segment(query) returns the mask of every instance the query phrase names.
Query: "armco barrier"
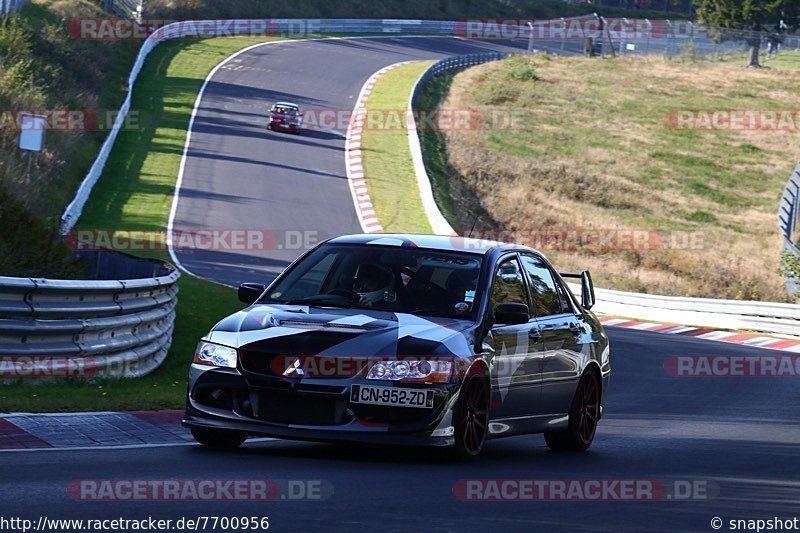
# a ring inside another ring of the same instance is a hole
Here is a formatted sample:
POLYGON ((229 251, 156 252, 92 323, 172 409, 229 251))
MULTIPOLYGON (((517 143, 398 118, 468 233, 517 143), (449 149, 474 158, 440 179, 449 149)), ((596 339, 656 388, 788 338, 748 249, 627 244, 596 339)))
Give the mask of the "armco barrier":
MULTIPOLYGON (((646 320, 720 329, 741 330, 800 337, 800 305, 747 301, 664 296, 632 293, 595 288, 597 303, 592 310, 598 313, 646 320)), ((580 296, 581 286, 569 283, 570 288, 576 296, 580 296)))
MULTIPOLYGON (((794 234, 800 220, 800 165, 798 165, 793 172, 784 190, 779 210, 779 225, 783 242, 783 251, 800 255, 800 249, 794 241, 794 234)), ((800 290, 800 285, 797 281, 787 277, 787 291, 792 295, 800 290)))
MULTIPOLYGON (((418 131, 413 116, 407 121, 408 127, 409 145, 418 185, 424 209, 431 225, 433 232, 440 235, 455 235, 456 233, 440 211, 433 196, 432 185, 424 165, 418 131)), ((423 88, 430 79, 443 73, 504 58, 506 54, 495 52, 457 56, 443 59, 433 64, 422 74, 413 87, 409 101, 409 113, 413 113, 417 99, 423 88)))
POLYGON ((110 252, 82 253, 95 272, 114 272, 119 279, 72 280, 0 277, 0 381, 10 381, 22 377, 64 377, 58 369, 74 367, 88 377, 140 377, 156 369, 163 361, 171 344, 177 298, 179 272, 169 263, 132 257, 110 252))

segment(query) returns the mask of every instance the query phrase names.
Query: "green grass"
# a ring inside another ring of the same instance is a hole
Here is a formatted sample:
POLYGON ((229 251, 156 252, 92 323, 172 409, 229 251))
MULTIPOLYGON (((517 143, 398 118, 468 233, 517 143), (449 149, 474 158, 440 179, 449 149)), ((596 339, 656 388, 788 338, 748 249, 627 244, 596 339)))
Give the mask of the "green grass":
POLYGON ((389 71, 379 78, 366 103, 368 116, 386 118, 377 122, 374 128, 366 121, 362 136, 362 160, 368 188, 378 219, 385 232, 431 233, 432 229, 423 208, 409 146, 407 130, 405 126, 405 112, 413 86, 420 75, 429 67, 432 61, 410 63, 389 71), (396 116, 401 118, 402 128, 397 126, 396 116))
MULTIPOLYGON (((66 31, 65 17, 102 17, 102 10, 94 3, 84 0, 61 0, 57 2, 36 2, 7 17, 0 17, 0 108, 7 120, 12 110, 81 109, 103 114, 104 110, 118 108, 125 96, 125 85, 140 43, 129 41, 94 41, 73 39, 66 31)), ((44 276, 62 278, 75 278, 81 276, 81 269, 74 265, 68 249, 60 242, 59 217, 94 159, 106 135, 104 131, 79 131, 49 130, 45 137, 45 152, 32 155, 30 173, 28 169, 29 154, 16 150, 18 133, 14 128, 0 127, 0 236, 0 274, 8 276, 44 276), (17 231, 23 225, 28 231, 17 231)))
POLYGON ((800 51, 780 51, 774 58, 765 60, 763 64, 771 68, 794 70, 800 69, 800 51))
MULTIPOLYGON (((784 281, 777 273, 781 250, 774 219, 780 195, 799 155, 793 132, 764 129, 719 129, 678 127, 677 113, 754 112, 797 109, 800 99, 792 89, 800 79, 800 53, 782 52, 763 69, 747 69, 738 61, 690 61, 652 57, 595 58, 535 56, 517 57, 472 68, 457 74, 449 88, 439 88, 442 107, 504 113, 514 122, 472 131, 445 131, 430 140, 434 155, 424 157, 438 193, 464 192, 449 213, 483 212, 477 229, 601 228, 647 230, 668 236, 677 232, 701 235, 702 244, 691 247, 669 242, 644 249, 622 249, 600 255, 592 251, 544 250, 561 269, 595 269, 597 285, 620 290, 703 297, 784 301, 784 281)), ((457 231, 471 227, 463 216, 447 217, 457 231)))
MULTIPOLYGON (((162 44, 150 55, 134 90, 132 109, 148 117, 145 127, 120 133, 103 175, 95 188, 79 223, 79 228, 101 228, 152 231, 159 231, 165 228, 192 107, 204 79, 213 67, 237 50, 256 42, 249 39, 215 39, 198 41, 176 41, 162 44)), ((4 411, 49 412, 171 408, 183 407, 187 372, 197 341, 219 319, 243 307, 237 300, 234 290, 184 274, 181 278, 174 337, 171 349, 164 364, 150 375, 139 379, 35 385, 23 384, 2 387, 0 405, 4 411)), ((166 259, 166 251, 158 256, 166 259)))

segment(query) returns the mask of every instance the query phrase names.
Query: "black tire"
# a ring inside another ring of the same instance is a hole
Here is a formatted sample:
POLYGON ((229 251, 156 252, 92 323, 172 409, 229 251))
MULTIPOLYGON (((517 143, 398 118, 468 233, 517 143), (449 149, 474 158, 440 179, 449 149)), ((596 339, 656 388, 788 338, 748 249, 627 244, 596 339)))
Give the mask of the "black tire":
POLYGON ((545 442, 552 451, 585 451, 590 447, 594 438, 600 414, 600 405, 601 397, 599 380, 595 372, 589 371, 582 376, 573 399, 569 415, 569 424, 567 429, 561 432, 551 433, 545 433, 545 442))
POLYGON ((199 443, 211 449, 226 451, 234 450, 241 446, 248 437, 247 433, 238 431, 217 429, 195 428, 191 428, 192 437, 199 443))
POLYGON ((473 376, 466 378, 460 390, 456 406, 454 410, 454 433, 455 441, 453 451, 456 458, 462 461, 473 461, 477 459, 482 451, 488 434, 489 422, 490 388, 488 380, 485 376, 473 376))

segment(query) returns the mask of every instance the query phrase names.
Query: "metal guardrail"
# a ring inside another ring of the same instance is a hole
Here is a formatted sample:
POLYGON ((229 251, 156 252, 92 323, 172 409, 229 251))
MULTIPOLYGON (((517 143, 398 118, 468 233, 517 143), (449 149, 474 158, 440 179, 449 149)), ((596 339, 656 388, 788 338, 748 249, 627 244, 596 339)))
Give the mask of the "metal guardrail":
MULTIPOLYGON (((800 248, 795 240, 796 231, 800 222, 800 163, 795 169, 790 177, 784 190, 780 205, 778 216, 780 229, 783 242, 783 251, 797 255, 800 255, 800 248)), ((787 291, 792 295, 800 290, 800 283, 796 280, 787 277, 787 291)))
MULTIPOLYGON (((408 120, 409 145, 418 185, 423 206, 434 233, 440 235, 455 235, 456 233, 439 209, 434 199, 431 181, 428 175, 424 164, 419 136, 414 120, 408 120)), ((432 78, 448 72, 492 61, 503 59, 507 54, 496 52, 449 57, 438 61, 430 66, 419 78, 412 89, 409 101, 409 112, 413 112, 416 107, 416 100, 427 82, 432 78)))
POLYGON ((137 277, 129 279, 64 280, 0 277, 0 381, 13 381, 21 377, 66 377, 63 370, 70 369, 84 377, 140 377, 152 371, 162 363, 171 344, 177 299, 179 272, 168 263, 107 252, 93 252, 91 270, 127 273, 137 277))
MULTIPOLYGON (((604 314, 648 320, 720 329, 741 330, 800 337, 800 305, 763 302, 664 296, 632 293, 603 289, 595 289, 597 301, 593 311, 604 314)), ((574 284, 568 284, 573 292, 579 296, 581 287, 574 284)))
POLYGON ((25 5, 29 4, 31 0, 0 0, 0 14, 9 14, 14 12, 18 10, 25 5))

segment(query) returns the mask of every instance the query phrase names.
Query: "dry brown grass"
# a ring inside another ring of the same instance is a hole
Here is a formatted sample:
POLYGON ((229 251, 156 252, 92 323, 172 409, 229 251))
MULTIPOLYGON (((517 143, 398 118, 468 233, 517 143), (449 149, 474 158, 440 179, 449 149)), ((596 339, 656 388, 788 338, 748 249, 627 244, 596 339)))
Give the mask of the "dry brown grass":
POLYGON ((529 231, 550 227, 649 230, 665 235, 692 233, 702 240, 701 247, 623 247, 607 251, 546 249, 545 253, 562 269, 592 268, 599 286, 655 293, 725 298, 784 300, 783 280, 777 272, 781 250, 775 218, 781 191, 798 158, 797 133, 768 131, 689 131, 668 127, 664 117, 676 110, 759 110, 800 109, 800 95, 794 90, 800 82, 800 71, 775 69, 749 70, 733 64, 672 62, 657 58, 586 59, 534 57, 526 59, 535 66, 538 80, 515 81, 512 70, 520 68, 519 60, 491 63, 457 74, 443 107, 506 111, 517 117, 513 127, 444 132, 449 161, 475 199, 491 218, 478 226, 529 231))

